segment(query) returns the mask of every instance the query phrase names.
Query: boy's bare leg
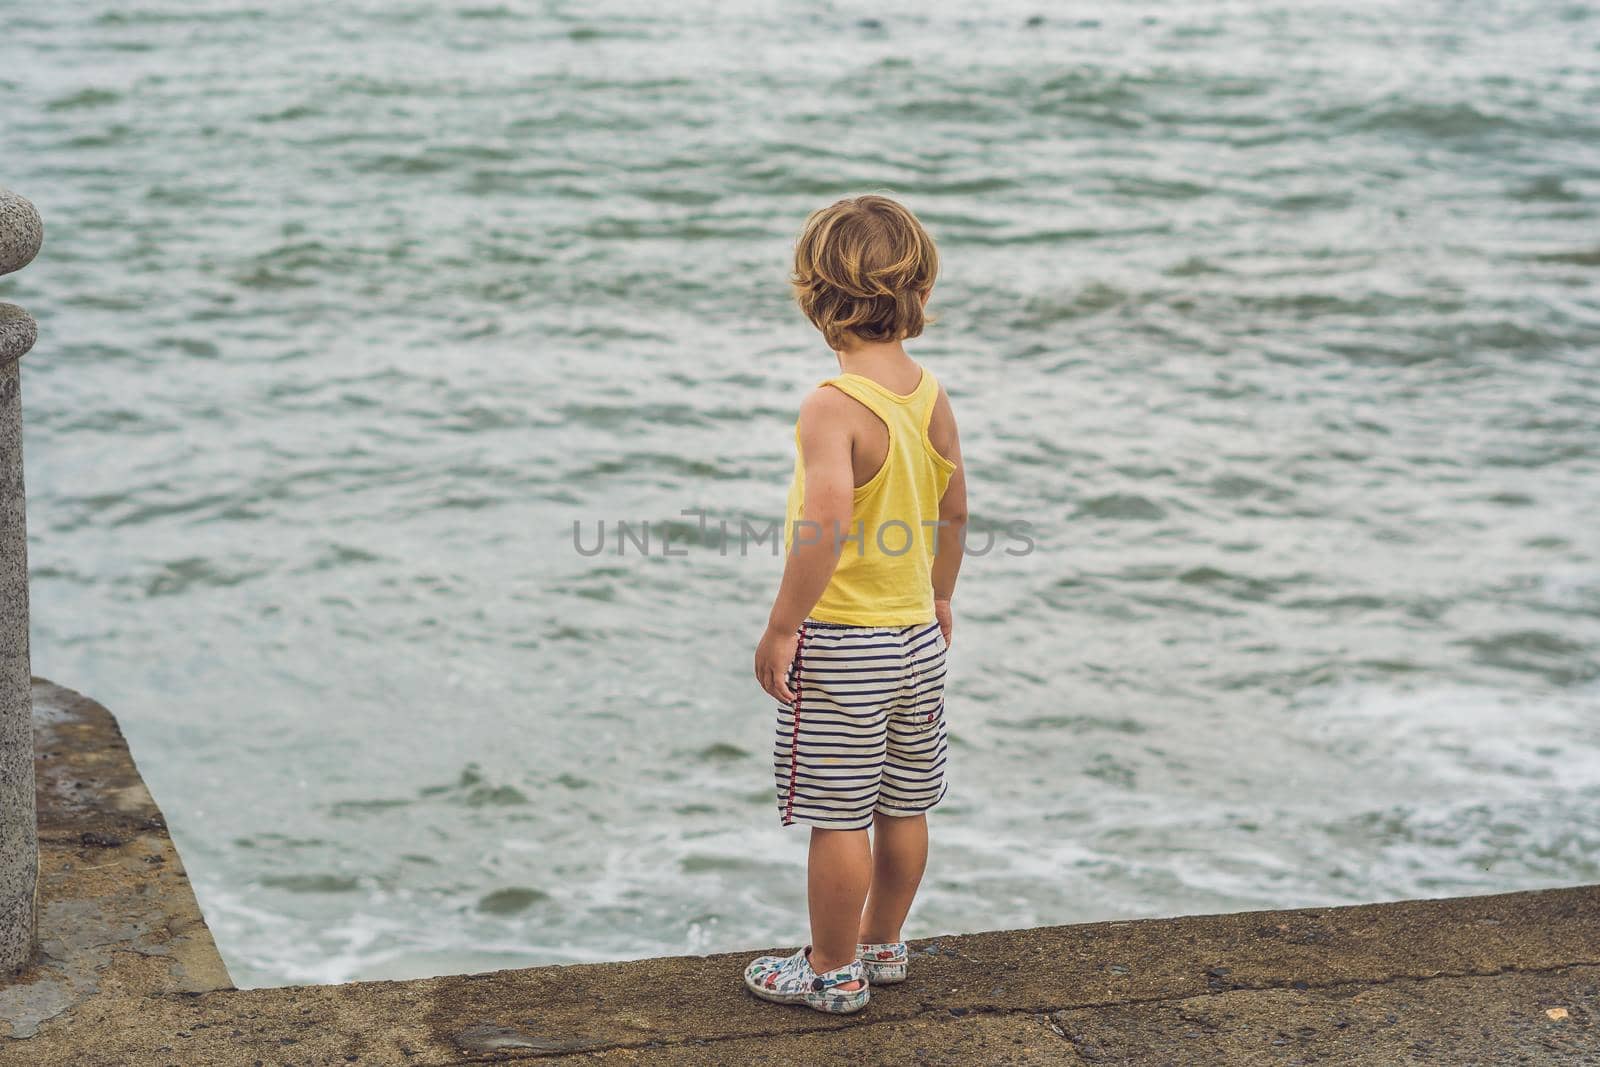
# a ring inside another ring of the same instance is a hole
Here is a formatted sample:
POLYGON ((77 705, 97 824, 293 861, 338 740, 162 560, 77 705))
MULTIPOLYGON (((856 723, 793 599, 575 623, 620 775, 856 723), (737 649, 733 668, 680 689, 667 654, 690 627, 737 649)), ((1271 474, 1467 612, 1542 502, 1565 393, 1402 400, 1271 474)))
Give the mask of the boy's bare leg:
POLYGON ((897 942, 924 872, 928 853, 927 815, 896 817, 877 812, 874 821, 874 839, 872 847, 873 870, 869 893, 861 922, 858 940, 864 944, 883 944, 897 942))
POLYGON ((856 958, 856 936, 872 876, 872 851, 866 830, 833 830, 812 828, 808 864, 808 901, 812 938, 811 965, 819 975, 853 962, 856 958))

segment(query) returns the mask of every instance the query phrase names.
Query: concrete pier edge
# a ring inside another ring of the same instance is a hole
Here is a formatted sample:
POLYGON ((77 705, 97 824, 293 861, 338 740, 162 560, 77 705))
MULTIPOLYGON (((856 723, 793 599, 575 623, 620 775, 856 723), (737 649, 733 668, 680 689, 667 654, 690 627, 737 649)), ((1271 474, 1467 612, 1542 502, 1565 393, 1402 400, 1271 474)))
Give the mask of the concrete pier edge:
POLYGON ((439 1065, 539 1060, 687 1065, 812 1063, 845 1060, 858 1064, 1341 1064, 1600 1064, 1600 886, 1465 898, 1116 922, 950 936, 914 942, 911 981, 878 991, 864 1014, 843 1019, 759 1002, 742 991, 739 969, 753 952, 503 971, 415 980, 241 990, 232 988, 159 814, 108 711, 77 693, 34 679, 41 850, 41 957, 33 969, 0 990, 1 1067, 402 1064, 439 1065))

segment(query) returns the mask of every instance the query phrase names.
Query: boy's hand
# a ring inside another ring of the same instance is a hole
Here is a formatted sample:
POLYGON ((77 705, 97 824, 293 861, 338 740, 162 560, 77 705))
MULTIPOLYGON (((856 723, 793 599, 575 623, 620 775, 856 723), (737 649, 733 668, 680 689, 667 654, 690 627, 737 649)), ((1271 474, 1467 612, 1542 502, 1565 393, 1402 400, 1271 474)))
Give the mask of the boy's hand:
POLYGON ((953 616, 951 600, 935 600, 934 607, 936 618, 941 630, 948 650, 953 641, 953 616))
POLYGON ((763 690, 775 699, 783 703, 792 703, 794 696, 787 683, 788 673, 795 659, 799 638, 798 632, 775 630, 768 626, 755 652, 754 665, 755 675, 763 690))

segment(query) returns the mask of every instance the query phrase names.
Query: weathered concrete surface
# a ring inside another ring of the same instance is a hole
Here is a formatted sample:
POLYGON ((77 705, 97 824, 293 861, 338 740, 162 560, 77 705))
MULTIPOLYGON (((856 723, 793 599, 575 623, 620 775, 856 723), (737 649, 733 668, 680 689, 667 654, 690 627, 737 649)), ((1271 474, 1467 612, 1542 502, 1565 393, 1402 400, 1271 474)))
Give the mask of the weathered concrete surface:
POLYGON ((1048 1019, 1087 1064, 1430 1064, 1453 1065, 1530 1064, 1575 1065, 1600 1063, 1600 1034, 1595 1013, 1600 1009, 1600 966, 1580 966, 1470 978, 1397 979, 1304 990, 1237 991, 1196 998, 1054 1012, 1048 1019))
POLYGON ((1171 1065, 1577 1065, 1600 1064, 1600 886, 1449 900, 1109 923, 947 937, 917 943, 910 982, 880 990, 862 1015, 842 1019, 758 1002, 742 991, 738 973, 751 952, 336 986, 231 990, 158 819, 110 719, 98 706, 41 681, 34 692, 43 727, 39 765, 48 961, 33 978, 56 986, 30 995, 0 987, 0 1017, 27 1038, 0 1038, 0 1067, 117 1067, 153 1065, 442 1065, 534 1060, 709 1067, 726 1064, 1171 1065))
POLYGON ((213 990, 232 987, 159 811, 140 778, 117 724, 106 709, 74 692, 34 678, 32 692, 40 864, 39 950, 35 965, 12 982, 0 982, 0 1063, 9 1063, 23 1045, 4 1039, 30 1036, 39 1024, 96 997, 137 997, 151 993, 213 990))
POLYGON ((761 1003, 743 993, 737 973, 748 954, 525 970, 423 980, 155 996, 103 995, 42 1026, 34 1040, 0 1047, 0 1063, 59 1065, 168 1064, 460 1064, 536 1058, 677 1065, 823 1062, 959 1064, 1600 1064, 1600 887, 1453 900, 1087 925, 951 937, 918 944, 910 982, 878 992, 864 1014, 847 1020, 761 1003), (27 1058, 5 1058, 18 1045, 27 1058))

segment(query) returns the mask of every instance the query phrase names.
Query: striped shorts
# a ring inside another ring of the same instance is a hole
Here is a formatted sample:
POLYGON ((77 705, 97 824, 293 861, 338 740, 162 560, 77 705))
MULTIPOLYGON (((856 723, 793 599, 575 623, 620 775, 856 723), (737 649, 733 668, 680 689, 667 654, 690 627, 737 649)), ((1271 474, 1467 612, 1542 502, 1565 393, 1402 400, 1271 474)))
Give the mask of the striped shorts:
POLYGON ((946 645, 937 622, 905 627, 854 627, 808 620, 800 628, 799 648, 788 679, 794 702, 778 706, 774 759, 780 817, 784 825, 798 823, 827 829, 862 829, 871 825, 875 811, 890 816, 912 816, 926 811, 944 798, 947 743, 944 704, 946 645))

